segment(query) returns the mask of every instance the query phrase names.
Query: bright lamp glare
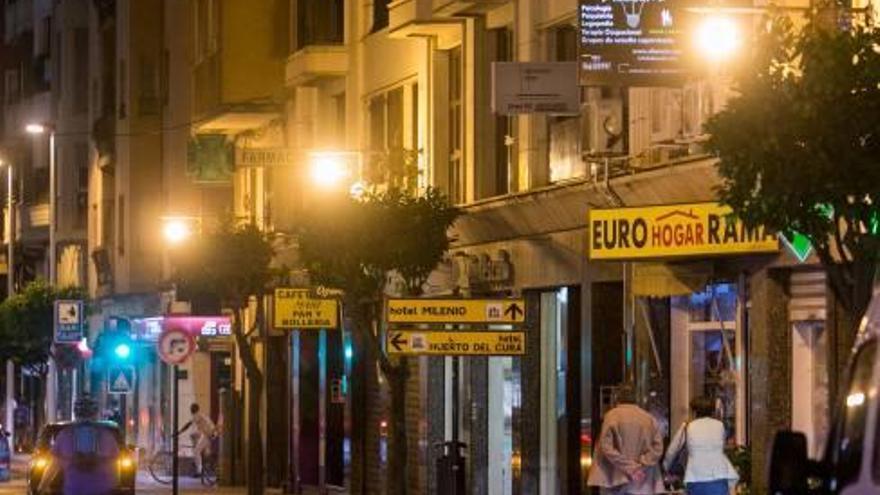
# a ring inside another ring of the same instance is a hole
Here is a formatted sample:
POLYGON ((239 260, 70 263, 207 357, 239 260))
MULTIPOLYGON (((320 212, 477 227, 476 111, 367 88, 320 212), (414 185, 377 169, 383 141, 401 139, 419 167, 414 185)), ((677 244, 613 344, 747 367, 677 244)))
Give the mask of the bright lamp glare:
POLYGON ((846 401, 846 406, 850 408, 855 408, 864 405, 866 398, 865 394, 861 392, 856 392, 847 396, 846 401))
POLYGON ((336 186, 349 175, 344 158, 337 154, 327 154, 316 154, 311 157, 311 177, 315 184, 328 188, 336 186))
POLYGON ((731 57, 739 47, 740 43, 740 35, 738 25, 731 19, 726 17, 716 16, 707 16, 702 20, 697 28, 695 39, 697 49, 706 57, 713 60, 722 60, 731 57))
POLYGON ((180 244, 190 237, 191 233, 190 225, 184 219, 170 219, 165 222, 163 229, 163 234, 166 240, 167 241, 172 244, 180 244))
POLYGON ((46 128, 43 124, 32 123, 25 126, 25 131, 30 134, 42 134, 46 132, 46 128))

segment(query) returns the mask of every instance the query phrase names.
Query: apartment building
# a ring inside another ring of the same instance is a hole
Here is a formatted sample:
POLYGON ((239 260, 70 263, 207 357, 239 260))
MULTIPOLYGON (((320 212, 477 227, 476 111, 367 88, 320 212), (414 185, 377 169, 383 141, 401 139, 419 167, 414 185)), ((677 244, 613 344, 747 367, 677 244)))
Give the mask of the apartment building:
MULTIPOLYGON (((467 484, 474 493, 585 493, 585 476, 604 412, 614 403, 615 388, 623 382, 636 383, 645 406, 664 424, 674 429, 686 418, 688 401, 699 394, 714 397, 734 443, 750 448, 756 474, 764 463, 766 443, 775 428, 793 426, 810 432, 811 449, 818 449, 828 428, 827 410, 846 345, 823 274, 814 258, 800 260, 768 233, 764 247, 735 247, 757 235, 734 225, 719 251, 672 254, 604 252, 595 245, 601 224, 640 215, 661 220, 657 231, 661 242, 666 222, 707 216, 717 207, 715 161, 702 150, 704 122, 722 107, 731 89, 725 75, 701 70, 685 84, 664 87, 583 85, 580 89, 580 113, 563 115, 545 114, 498 115, 492 111, 492 62, 579 62, 579 1, 453 0, 342 1, 293 1, 290 49, 285 78, 289 94, 287 125, 293 170, 307 170, 309 152, 343 152, 361 167, 375 157, 404 150, 414 152, 420 187, 440 187, 466 214, 455 224, 453 252, 428 285, 432 295, 523 296, 528 302, 527 354, 520 358, 466 358, 460 383, 452 385, 449 359, 420 358, 409 395, 410 487, 413 493, 437 493, 435 444, 449 439, 454 415, 459 419, 467 449, 467 484), (464 398, 460 411, 452 411, 449 390, 458 385, 464 398)), ((354 490, 378 491, 385 484, 382 427, 388 415, 378 394, 359 420, 367 424, 365 480, 355 480, 354 490)), ((380 376, 369 373, 369 386, 382 387, 380 376)))

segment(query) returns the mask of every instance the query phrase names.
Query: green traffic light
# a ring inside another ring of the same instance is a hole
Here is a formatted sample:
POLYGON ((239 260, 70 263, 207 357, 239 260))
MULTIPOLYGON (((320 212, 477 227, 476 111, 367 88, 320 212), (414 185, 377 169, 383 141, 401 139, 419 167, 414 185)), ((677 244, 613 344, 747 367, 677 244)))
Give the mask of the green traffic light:
POLYGON ((131 353, 131 349, 129 345, 125 343, 121 343, 115 347, 114 352, 117 357, 121 359, 128 359, 131 353))

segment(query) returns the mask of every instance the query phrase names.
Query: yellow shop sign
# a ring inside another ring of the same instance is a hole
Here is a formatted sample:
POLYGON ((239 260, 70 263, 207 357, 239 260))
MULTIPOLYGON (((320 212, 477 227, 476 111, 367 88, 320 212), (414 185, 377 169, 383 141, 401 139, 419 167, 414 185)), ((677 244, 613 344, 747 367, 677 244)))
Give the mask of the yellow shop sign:
POLYGON ((779 248, 778 235, 761 227, 751 229, 733 215, 730 208, 714 203, 695 203, 644 207, 605 209, 591 209, 588 214, 588 258, 594 260, 624 260, 712 255, 778 252, 779 248))

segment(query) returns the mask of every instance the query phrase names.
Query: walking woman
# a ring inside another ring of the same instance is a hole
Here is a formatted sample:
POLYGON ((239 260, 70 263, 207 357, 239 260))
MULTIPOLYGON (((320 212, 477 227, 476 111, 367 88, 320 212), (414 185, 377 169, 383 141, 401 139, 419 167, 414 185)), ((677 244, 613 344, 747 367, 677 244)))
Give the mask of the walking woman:
POLYGON ((668 473, 677 462, 685 458, 684 482, 688 495, 728 495, 739 479, 737 472, 727 457, 724 451, 726 437, 724 423, 712 417, 715 410, 714 401, 706 397, 698 397, 691 401, 693 420, 684 424, 674 436, 664 459, 664 467, 668 473))

